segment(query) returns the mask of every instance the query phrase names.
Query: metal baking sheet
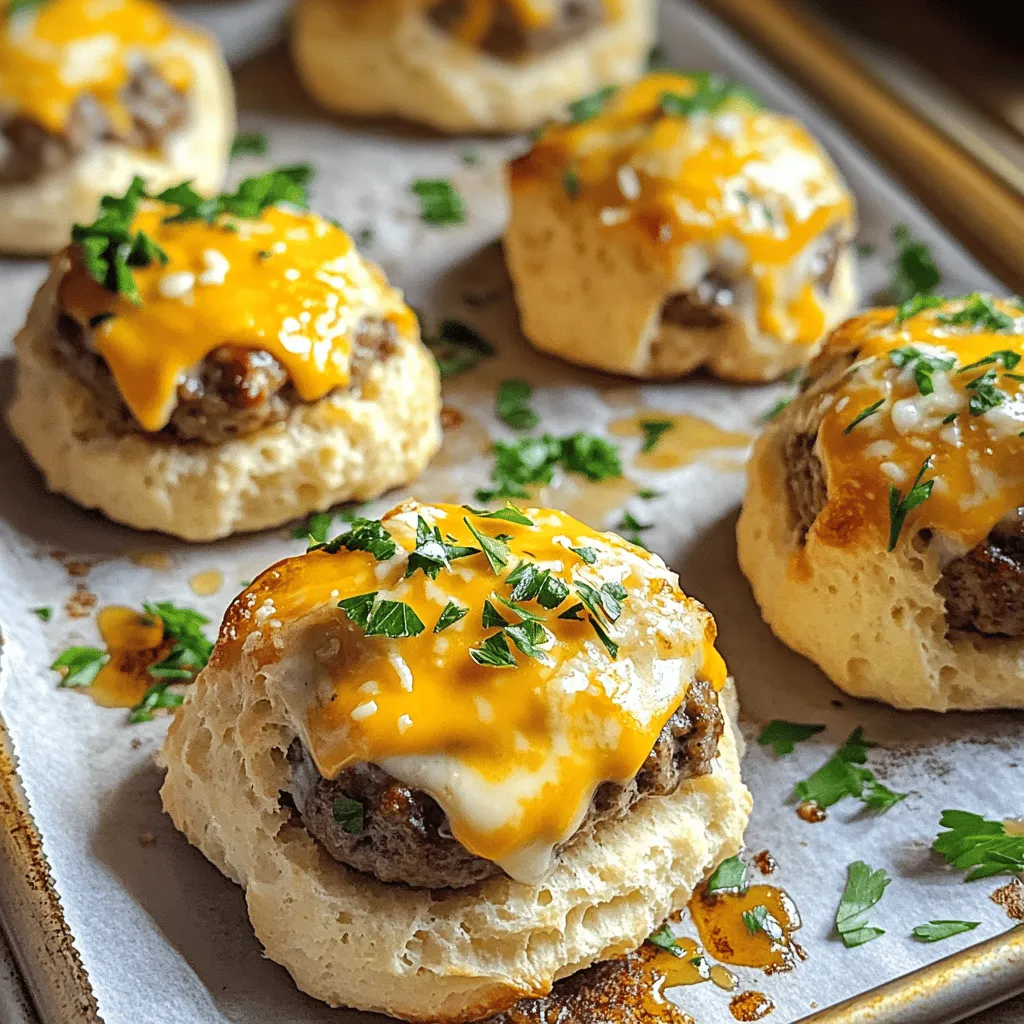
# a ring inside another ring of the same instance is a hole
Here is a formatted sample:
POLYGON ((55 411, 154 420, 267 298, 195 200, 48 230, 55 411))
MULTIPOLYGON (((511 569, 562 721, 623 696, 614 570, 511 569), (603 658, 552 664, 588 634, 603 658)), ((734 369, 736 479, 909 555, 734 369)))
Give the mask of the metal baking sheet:
MULTIPOLYGON (((91 607, 169 598, 199 608, 216 621, 241 585, 273 560, 303 550, 287 529, 198 547, 122 528, 45 492, 37 474, 6 430, 0 442, 0 604, 0 708, 67 926, 105 1024, 287 1021, 304 1024, 368 1019, 352 1012, 332 1011, 297 992, 284 970, 264 958, 246 919, 244 895, 183 840, 160 810, 154 761, 167 720, 129 727, 124 712, 99 708, 81 694, 59 689, 47 665, 67 644, 98 642, 91 607), (224 584, 214 595, 198 597, 188 583, 196 573, 222 571, 224 584), (44 626, 30 611, 51 604, 55 618, 44 626)), ((765 992, 775 1004, 772 1024, 785 1024, 1009 927, 1005 912, 988 898, 1000 880, 964 884, 928 853, 943 807, 964 807, 996 818, 1021 814, 1019 767, 1024 758, 1019 715, 904 715, 844 697, 808 662, 782 647, 764 626, 735 562, 734 525, 744 483, 741 447, 656 475, 632 466, 637 441, 623 439, 629 476, 663 493, 654 501, 626 501, 637 517, 653 523, 644 540, 679 572, 685 589, 705 602, 718 620, 723 652, 738 682, 748 740, 772 717, 827 723, 828 728, 781 761, 751 741, 744 770, 756 804, 747 837, 748 851, 770 850, 780 867, 772 879, 795 899, 805 923, 798 937, 810 956, 791 973, 768 976, 737 968, 740 987, 765 992), (840 804, 819 825, 802 822, 786 799, 793 783, 818 766, 857 724, 880 746, 869 759, 882 781, 911 796, 880 819, 840 804), (858 858, 888 870, 894 882, 871 918, 887 935, 850 951, 830 935, 848 863, 858 858), (934 947, 910 941, 910 928, 933 917, 980 920, 980 929, 934 947)), ((614 420, 642 407, 698 415, 729 431, 752 431, 785 388, 727 386, 701 377, 678 384, 641 385, 575 369, 532 352, 520 336, 498 240, 505 215, 501 163, 526 145, 521 139, 449 139, 402 125, 347 123, 324 115, 302 93, 282 46, 241 62, 237 73, 242 128, 267 132, 274 162, 312 161, 317 169, 313 205, 353 229, 372 228, 368 250, 425 316, 428 329, 446 314, 473 323, 499 350, 475 372, 445 384, 445 404, 460 414, 436 463, 407 491, 427 499, 467 500, 488 478, 487 438, 509 436, 493 415, 494 388, 504 376, 526 377, 537 389, 534 402, 546 429, 605 431, 614 420), (421 224, 409 185, 416 177, 452 177, 470 210, 464 226, 440 229, 421 224), (472 166, 461 159, 468 148, 480 157, 472 166)), ((661 45, 672 64, 716 69, 751 85, 772 105, 802 117, 833 153, 859 198, 863 240, 877 247, 859 268, 866 303, 884 288, 892 225, 905 222, 932 246, 949 293, 1000 287, 827 116, 707 12, 685 2, 664 5, 661 45)), ((40 261, 0 261, 0 295, 9 334, 19 322, 46 268, 40 261)), ((601 527, 620 519, 623 492, 578 490, 566 482, 546 497, 601 527)), ((267 26, 255 32, 243 3, 210 11, 237 56, 267 42, 267 26)), ((673 998, 699 1022, 730 1020, 727 993, 704 985, 673 990, 673 998)), ((55 964, 27 964, 34 989, 58 984, 55 964)), ((9 397, 13 370, 5 337, 0 362, 0 401, 9 397)), ((249 160, 233 168, 240 175, 264 165, 249 160)), ((375 515, 401 495, 372 505, 375 515)))

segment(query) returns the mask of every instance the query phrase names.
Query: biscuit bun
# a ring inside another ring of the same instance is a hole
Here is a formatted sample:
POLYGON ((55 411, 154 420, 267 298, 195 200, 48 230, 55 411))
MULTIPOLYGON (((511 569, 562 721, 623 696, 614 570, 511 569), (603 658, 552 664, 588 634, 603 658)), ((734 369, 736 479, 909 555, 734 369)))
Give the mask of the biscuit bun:
MULTIPOLYGON (((435 361, 420 341, 417 321, 377 268, 365 263, 350 248, 347 267, 367 314, 399 326, 385 338, 386 352, 367 360, 359 375, 312 400, 288 399, 274 421, 210 437, 170 435, 162 419, 142 430, 105 364, 83 344, 69 358, 61 295, 72 269, 68 256, 57 257, 16 340, 16 394, 8 412, 11 429, 41 471, 49 488, 134 528, 160 531, 192 541, 208 541, 237 532, 265 529, 345 501, 367 501, 416 477, 440 447, 440 388, 435 361)), ((184 375, 216 344, 207 314, 198 309, 199 328, 189 322, 158 340, 146 308, 177 304, 156 296, 136 307, 118 298, 118 318, 132 331, 129 359, 141 351, 179 359, 184 375), (187 352, 194 341, 202 347, 187 352)), ((151 411, 158 376, 170 387, 169 401, 175 403, 176 366, 123 376, 151 411)), ((226 401, 243 391, 241 407, 220 405, 207 414, 200 405, 196 422, 180 416, 181 430, 219 415, 245 416, 254 399, 235 384, 226 401)), ((234 299, 231 276, 241 274, 240 258, 220 286, 227 315, 252 309, 252 298, 234 299)), ((346 293, 326 282, 316 298, 333 317, 331 302, 346 293)), ((116 301, 110 293, 97 293, 98 309, 116 301)), ((240 236, 219 232, 221 248, 240 236)), ((87 307, 76 322, 91 322, 87 307)), ((289 383, 279 393, 292 394, 289 383)))
POLYGON ((976 300, 953 300, 895 324, 892 308, 856 317, 837 330, 808 372, 810 384, 758 438, 748 468, 748 487, 737 530, 739 562, 766 620, 780 640, 817 663, 838 687, 855 696, 880 700, 901 709, 953 710, 1024 707, 1021 536, 1024 477, 1019 470, 1018 435, 1023 426, 1016 384, 995 361, 968 368, 994 352, 1021 353, 1020 312, 1007 302, 994 304, 999 331, 985 329, 985 314, 952 327, 937 318, 961 316, 976 300), (966 387, 990 367, 1002 400, 986 412, 970 402, 977 389, 966 387), (939 362, 923 386, 917 382, 911 349, 939 362), (987 449, 986 468, 975 475, 971 462, 987 449))
POLYGON ((192 80, 187 92, 188 112, 185 124, 171 132, 158 152, 141 151, 113 141, 94 144, 69 163, 24 182, 0 183, 0 252, 34 255, 54 253, 66 245, 73 224, 92 222, 101 195, 122 194, 136 175, 143 177, 151 194, 184 180, 190 180, 197 190, 207 195, 221 187, 235 130, 234 94, 229 70, 216 40, 192 30, 171 37, 165 45, 166 53, 187 62, 192 80))
POLYGON ((716 376, 739 381, 772 380, 810 359, 826 333, 852 311, 856 296, 851 242, 856 228, 853 198, 828 156, 801 125, 791 119, 751 108, 741 89, 714 112, 690 119, 663 113, 662 95, 688 96, 697 78, 659 71, 610 98, 602 112, 584 122, 550 126, 528 152, 510 165, 511 213, 504 244, 524 334, 537 348, 572 362, 638 378, 679 377, 703 366, 716 376), (637 136, 636 128, 654 117, 657 128, 637 136), (724 160, 730 174, 716 170, 724 160))
POLYGON ((449 132, 526 130, 561 113, 568 102, 603 87, 630 81, 641 73, 654 35, 654 0, 622 0, 617 18, 547 52, 518 59, 501 59, 458 41, 431 23, 420 0, 301 0, 293 14, 292 47, 300 77, 313 97, 330 111, 363 116, 398 116, 449 132))
MULTIPOLYGON (((357 557, 316 552, 273 566, 234 602, 225 618, 214 654, 171 725, 160 759, 168 772, 160 796, 175 825, 223 872, 245 888, 250 920, 268 956, 288 968, 300 989, 332 1005, 379 1011, 410 1021, 478 1021, 523 997, 545 994, 557 979, 637 947, 671 912, 684 906, 695 887, 718 862, 739 850, 752 801, 740 778, 736 705, 730 681, 719 695, 725 722, 710 772, 687 780, 670 795, 643 797, 624 815, 577 834, 542 875, 524 882, 501 872, 467 887, 427 890, 379 880, 333 859, 280 797, 292 789, 292 744, 316 734, 315 716, 332 713, 317 659, 337 657, 379 681, 359 689, 377 695, 368 721, 387 724, 396 707, 378 665, 366 660, 369 640, 347 647, 345 614, 335 607, 337 596, 358 588, 329 559, 357 557)), ((621 680, 649 657, 650 637, 661 634, 660 658, 682 658, 684 686, 701 669, 701 636, 713 638, 713 624, 701 605, 683 597, 664 563, 612 536, 587 532, 587 543, 633 581, 614 628, 621 680)), ((402 700, 413 701, 424 686, 447 726, 456 727, 473 699, 463 689, 457 701, 437 701, 437 686, 474 684, 448 660, 441 679, 414 655, 405 656, 415 679, 402 700)), ((466 512, 458 507, 405 504, 381 520, 397 538, 420 514, 450 530, 466 512)), ((443 572, 429 584, 413 602, 429 628, 446 596, 433 591, 461 586, 453 574, 443 572)), ((643 675, 630 685, 639 719, 681 662, 665 660, 670 676, 643 675)), ((468 723, 501 742, 515 711, 506 709, 496 691, 494 725, 468 723)), ((480 611, 473 607, 459 628, 447 630, 450 651, 476 629, 480 611)), ((525 510, 531 518, 559 516, 557 529, 575 541, 586 528, 559 513, 525 510)), ((516 674, 533 670, 520 654, 517 668, 480 670, 499 674, 491 685, 516 687, 516 674)), ((480 574, 483 588, 499 587, 480 555, 460 563, 480 574)), ((382 572, 400 576, 406 562, 377 562, 377 583, 392 596, 382 572)), ((539 799, 571 804, 570 790, 544 785, 539 799)), ((493 535, 497 527, 520 535, 519 526, 477 519, 478 528, 493 535)), ((596 644, 582 653, 588 664, 609 663, 603 648, 596 644)), ((388 646, 392 658, 413 642, 402 638, 388 646)), ((553 615, 544 621, 556 631, 571 628, 553 615)), ((359 700, 345 682, 338 700, 359 700)), ((529 682, 517 701, 531 700, 529 682)), ((458 813, 450 827, 461 836, 458 813)), ((530 810, 528 828, 540 818, 530 810)))

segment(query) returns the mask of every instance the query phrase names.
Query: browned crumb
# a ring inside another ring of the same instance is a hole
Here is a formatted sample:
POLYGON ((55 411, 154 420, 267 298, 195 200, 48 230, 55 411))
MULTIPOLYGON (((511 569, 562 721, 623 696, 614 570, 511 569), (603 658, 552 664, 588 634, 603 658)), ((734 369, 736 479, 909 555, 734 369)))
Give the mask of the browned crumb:
POLYGON ((732 998, 729 1005, 730 1011, 736 1020, 744 1022, 750 1022, 760 1020, 772 1012, 775 1008, 773 1001, 762 993, 755 991, 747 991, 738 994, 732 998))
POLYGON ((133 737, 130 742, 130 746, 132 750, 137 750, 141 748, 142 742, 138 737, 133 737))
POLYGON ((1009 883, 994 891, 990 896, 991 900, 1004 909, 1011 920, 1024 921, 1024 882, 1015 876, 1009 883))
POLYGON ((800 803, 796 808, 796 812, 799 817, 806 822, 811 823, 817 823, 823 821, 827 818, 827 813, 826 809, 822 808, 813 800, 808 800, 800 803))
POLYGON ((458 410, 448 406, 443 406, 440 413, 440 417, 441 425, 444 430, 452 430, 461 426, 464 422, 464 415, 458 410))
POLYGON ((66 614, 69 618, 86 618, 91 614, 97 602, 97 596, 90 591, 86 585, 79 583, 65 603, 64 609, 66 614))
POLYGON ((156 844, 156 838, 152 832, 145 831, 139 834, 139 843, 144 847, 150 847, 156 844))
POLYGON ((778 866, 777 862, 769 850, 763 850, 754 855, 753 860, 755 865, 763 876, 770 875, 774 873, 778 866))

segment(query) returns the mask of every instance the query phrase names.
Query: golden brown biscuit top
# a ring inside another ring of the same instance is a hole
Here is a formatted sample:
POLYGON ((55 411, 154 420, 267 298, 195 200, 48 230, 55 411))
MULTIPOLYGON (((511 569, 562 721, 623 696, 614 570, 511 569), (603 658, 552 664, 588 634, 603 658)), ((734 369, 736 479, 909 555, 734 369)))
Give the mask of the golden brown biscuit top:
POLYGON ((810 398, 826 405, 816 443, 828 480, 828 501, 813 530, 819 541, 839 545, 859 543, 890 548, 923 529, 935 529, 968 549, 983 539, 1007 512, 1024 504, 1024 371, 1024 310, 1020 299, 1002 300, 976 294, 961 299, 917 298, 899 309, 879 309, 851 319, 835 331, 810 369, 810 398))
POLYGON ((170 85, 183 91, 192 83, 188 51, 212 45, 204 34, 176 23, 159 4, 148 0, 45 0, 11 11, 9 1, 0 0, 0 109, 30 119, 53 134, 63 133, 77 99, 86 93, 102 106, 116 132, 126 134, 131 118, 120 96, 135 69, 144 61, 170 85))
POLYGON ((158 431, 170 420, 181 376, 221 345, 268 351, 284 368, 302 401, 315 401, 349 382, 353 340, 365 315, 391 321, 400 337, 417 337, 417 319, 379 269, 361 258, 348 234, 327 219, 285 203, 258 208, 271 188, 305 196, 286 176, 297 169, 284 169, 244 181, 234 195, 205 201, 184 184, 161 194, 166 200, 143 198, 139 180, 125 199, 114 200, 95 224, 82 231, 71 251, 73 264, 59 286, 60 307, 82 324, 92 327, 96 351, 103 357, 131 413, 147 431, 158 431))
POLYGON ((726 668, 714 648, 715 624, 703 607, 685 597, 661 560, 611 534, 600 534, 557 510, 507 508, 494 514, 456 506, 406 502, 378 521, 358 521, 337 543, 279 563, 262 575, 228 610, 215 659, 244 643, 264 673, 276 677, 303 723, 305 741, 322 774, 331 778, 349 763, 368 761, 435 797, 449 816, 453 835, 471 852, 501 864, 514 878, 539 877, 549 865, 552 849, 576 831, 600 782, 626 782, 636 774, 696 675, 722 687, 726 668), (310 615, 308 629, 281 633, 310 615))

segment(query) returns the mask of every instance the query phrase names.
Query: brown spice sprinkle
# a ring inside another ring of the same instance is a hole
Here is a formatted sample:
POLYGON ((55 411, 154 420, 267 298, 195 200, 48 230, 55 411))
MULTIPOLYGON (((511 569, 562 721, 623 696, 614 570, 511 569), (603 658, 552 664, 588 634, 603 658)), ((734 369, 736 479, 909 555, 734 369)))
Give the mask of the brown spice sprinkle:
POLYGON ((733 1017, 738 1021, 749 1022, 760 1020, 772 1012, 775 1008, 773 1001, 762 993, 755 991, 746 991, 735 996, 730 1002, 729 1007, 733 1017))
POLYGON ((146 831, 139 834, 139 844, 144 847, 150 847, 156 845, 156 838, 152 832, 146 831))
POLYGON ((49 552, 51 558, 61 564, 72 578, 83 578, 89 573, 96 563, 85 559, 74 557, 65 552, 58 550, 54 550, 49 552))
POLYGON ((663 994, 664 979, 653 966, 659 951, 648 943, 620 959, 606 962, 577 973, 556 984, 549 995, 533 999, 524 999, 508 1010, 488 1019, 487 1024, 695 1024, 694 1019, 676 1006, 663 994))
POLYGON ((778 866, 777 862, 769 850, 762 850, 755 854, 753 858, 753 862, 761 874, 765 876, 771 875, 776 871, 778 866))
POLYGON ((66 614, 69 618, 85 618, 90 616, 97 602, 97 596, 91 592, 85 584, 78 584, 65 603, 64 609, 66 614))
POLYGON ((797 805, 796 810, 797 815, 804 821, 810 823, 818 823, 827 819, 827 811, 812 800, 804 801, 797 805))
POLYGON ((441 425, 444 430, 450 430, 458 428, 463 424, 465 419, 463 414, 459 410, 447 406, 443 406, 440 413, 440 419, 441 425))
POLYGON ((990 899, 1003 908, 1010 919, 1016 921, 1024 921, 1024 882, 1015 876, 1009 883, 996 890, 991 894, 990 899))

